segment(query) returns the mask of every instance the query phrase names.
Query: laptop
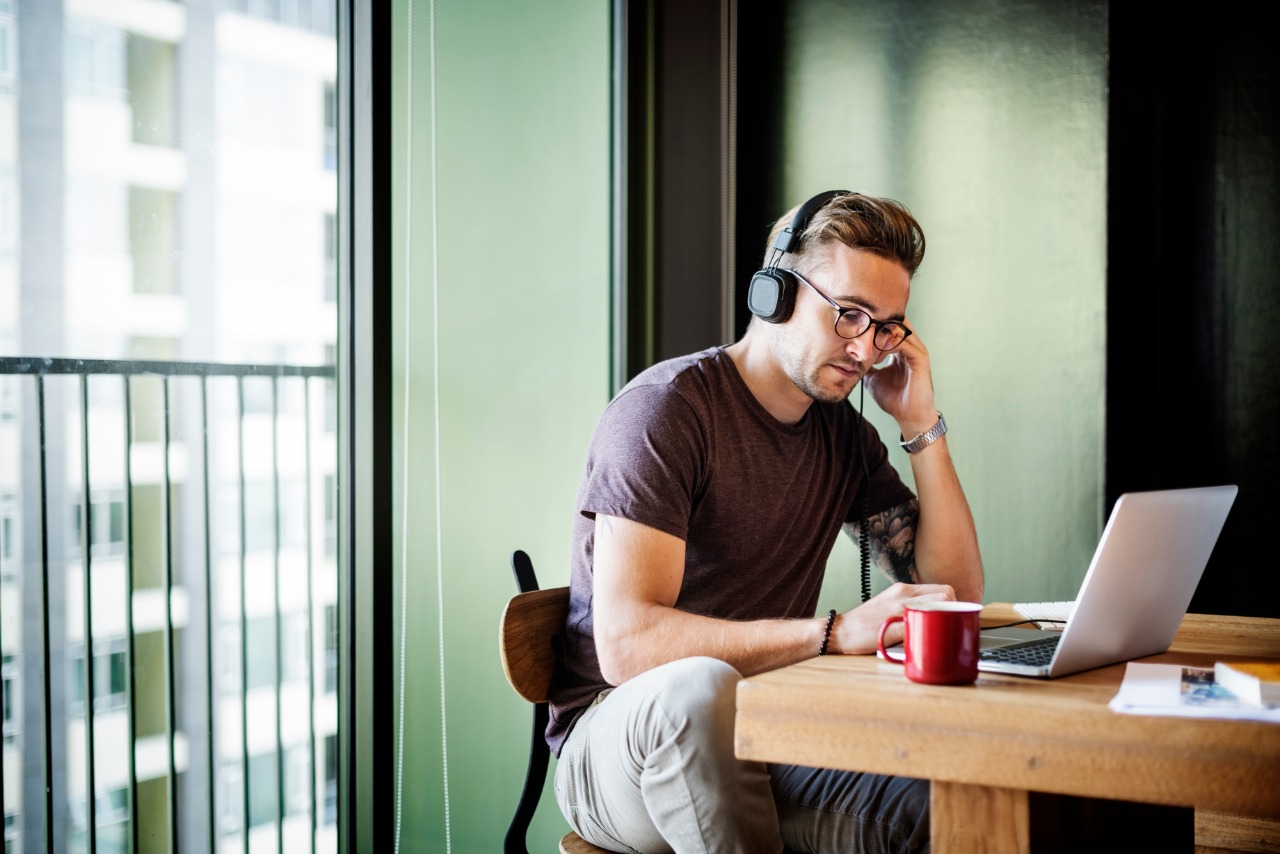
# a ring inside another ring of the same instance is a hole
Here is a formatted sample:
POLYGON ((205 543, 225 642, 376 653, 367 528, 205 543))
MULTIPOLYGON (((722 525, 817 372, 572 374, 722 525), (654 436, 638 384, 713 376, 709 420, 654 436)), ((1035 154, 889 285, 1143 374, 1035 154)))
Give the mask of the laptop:
MULTIPOLYGON (((1234 485, 1125 493, 1116 501, 1062 631, 1009 627, 982 630, 979 671, 1045 678, 1053 678, 1167 651, 1182 621, 1239 489, 1234 485)), ((900 644, 886 651, 900 661, 904 653, 900 644)))

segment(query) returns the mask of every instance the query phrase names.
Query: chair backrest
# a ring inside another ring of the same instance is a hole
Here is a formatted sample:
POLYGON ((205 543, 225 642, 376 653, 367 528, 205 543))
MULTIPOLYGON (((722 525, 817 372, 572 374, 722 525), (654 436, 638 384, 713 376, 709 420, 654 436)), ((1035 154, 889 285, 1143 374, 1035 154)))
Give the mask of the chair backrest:
POLYGON ((551 638, 563 631, 569 605, 569 590, 567 586, 519 593, 508 602, 502 614, 499 630, 499 645, 504 672, 513 689, 526 700, 532 703, 540 703, 546 700, 556 660, 551 638))
MULTIPOLYGON (((519 592, 506 604, 499 625, 499 651, 504 673, 514 690, 533 705, 529 760, 522 794, 504 840, 504 854, 528 854, 526 837, 544 785, 550 753, 545 737, 549 714, 547 699, 556 661, 554 637, 563 631, 569 608, 569 588, 563 587, 540 590, 531 560, 523 551, 517 550, 512 555, 511 562, 519 592)), ((560 854, 609 854, 570 831, 560 841, 560 854)))
POLYGON ((541 795, 549 762, 550 751, 544 737, 550 711, 546 701, 555 664, 555 654, 551 639, 563 629, 569 601, 568 587, 540 590, 531 560, 523 551, 517 550, 512 555, 511 562, 519 592, 505 606, 499 625, 499 650, 504 673, 515 691, 533 706, 529 759, 522 793, 504 839, 504 854, 528 854, 526 837, 541 795))

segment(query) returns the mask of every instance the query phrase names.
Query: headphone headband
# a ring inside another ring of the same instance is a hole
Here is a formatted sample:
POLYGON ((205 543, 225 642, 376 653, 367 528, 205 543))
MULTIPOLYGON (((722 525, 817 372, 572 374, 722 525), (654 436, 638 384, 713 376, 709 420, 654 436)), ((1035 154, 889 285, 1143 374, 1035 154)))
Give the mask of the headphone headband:
POLYGON ((849 194, 848 190, 829 190, 814 196, 805 202, 798 210, 791 224, 782 230, 774 244, 774 248, 784 253, 791 252, 795 247, 814 214, 830 201, 838 196, 849 194))

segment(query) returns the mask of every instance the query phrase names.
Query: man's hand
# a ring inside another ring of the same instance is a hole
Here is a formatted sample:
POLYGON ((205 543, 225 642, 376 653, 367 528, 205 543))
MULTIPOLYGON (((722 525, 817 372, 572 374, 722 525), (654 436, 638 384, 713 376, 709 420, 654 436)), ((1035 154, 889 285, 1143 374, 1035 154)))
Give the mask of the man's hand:
MULTIPOLYGON (((897 582, 858 607, 839 616, 833 625, 828 653, 865 654, 876 652, 880 626, 888 617, 903 614, 906 604, 956 599, 952 586, 945 584, 910 584, 897 582)), ((886 647, 901 642, 903 635, 902 624, 896 624, 887 631, 885 638, 886 647)))
POLYGON ((931 375, 929 353, 918 334, 913 334, 879 364, 866 369, 863 381, 876 404, 898 422, 903 435, 909 438, 931 428, 937 419, 931 375))

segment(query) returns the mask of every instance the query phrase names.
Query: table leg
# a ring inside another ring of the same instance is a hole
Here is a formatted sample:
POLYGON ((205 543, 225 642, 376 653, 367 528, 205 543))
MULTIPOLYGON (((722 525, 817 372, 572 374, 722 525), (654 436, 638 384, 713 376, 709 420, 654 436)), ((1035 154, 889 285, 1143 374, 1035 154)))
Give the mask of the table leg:
POLYGON ((938 854, 981 851, 993 854, 1030 854, 1030 828, 1028 794, 1025 790, 933 781, 931 785, 931 829, 932 851, 938 854))

